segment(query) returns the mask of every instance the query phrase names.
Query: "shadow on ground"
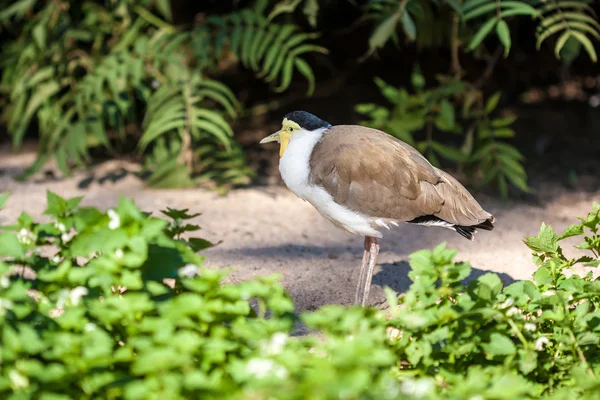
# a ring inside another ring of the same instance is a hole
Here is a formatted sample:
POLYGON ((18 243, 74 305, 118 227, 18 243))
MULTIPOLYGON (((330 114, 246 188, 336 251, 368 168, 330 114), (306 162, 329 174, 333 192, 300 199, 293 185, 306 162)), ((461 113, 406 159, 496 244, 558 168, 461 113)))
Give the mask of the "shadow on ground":
MULTIPOLYGON (((379 266, 380 270, 374 274, 372 284, 383 287, 387 286, 399 294, 403 293, 408 290, 411 283, 408 273, 410 272, 409 262, 403 261, 398 262, 381 264, 379 266)), ((475 268, 472 267, 470 276, 464 281, 466 283, 479 277, 487 273, 496 273, 505 287, 517 281, 509 275, 505 273, 500 273, 492 271, 475 268)))

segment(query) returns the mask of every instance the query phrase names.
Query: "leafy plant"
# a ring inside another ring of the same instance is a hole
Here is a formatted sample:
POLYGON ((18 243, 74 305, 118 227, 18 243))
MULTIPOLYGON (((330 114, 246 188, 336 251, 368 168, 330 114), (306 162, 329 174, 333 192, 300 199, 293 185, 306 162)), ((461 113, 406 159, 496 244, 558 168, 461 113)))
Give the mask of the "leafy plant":
POLYGON ((500 93, 496 93, 487 100, 483 99, 483 93, 472 85, 459 79, 448 77, 441 77, 439 86, 426 90, 424 78, 418 71, 414 72, 412 82, 416 92, 412 95, 404 88, 399 89, 389 85, 379 78, 375 81, 384 96, 393 106, 387 107, 370 103, 357 105, 356 110, 370 119, 361 122, 368 126, 384 130, 414 146, 436 166, 440 166, 440 157, 456 164, 460 167, 468 167, 477 178, 479 186, 495 181, 502 197, 507 197, 508 182, 523 191, 528 191, 525 172, 521 162, 525 159, 517 149, 501 140, 516 135, 510 127, 516 117, 492 117, 500 99, 500 93), (460 144, 456 143, 457 137, 461 140, 460 144), (454 145, 445 144, 450 140, 454 145))
POLYGON ((590 38, 600 39, 600 26, 592 6, 593 0, 572 1, 552 0, 470 0, 462 1, 448 0, 444 1, 434 0, 429 1, 403 0, 399 2, 391 0, 370 0, 366 6, 366 14, 377 21, 369 42, 370 53, 385 45, 390 39, 398 41, 397 31, 399 25, 407 40, 418 41, 432 45, 436 42, 431 35, 432 30, 441 29, 450 40, 449 45, 455 46, 461 42, 468 43, 467 50, 475 50, 480 48, 487 37, 493 32, 504 49, 504 55, 508 56, 512 44, 510 27, 515 18, 526 17, 538 20, 537 32, 538 49, 544 41, 554 35, 560 34, 555 44, 555 52, 558 59, 561 55, 561 50, 570 41, 574 47, 573 55, 569 55, 570 63, 576 58, 582 45, 594 63, 597 59, 596 51, 590 38), (431 17, 434 9, 437 16, 435 25, 431 17), (462 22, 462 28, 458 27, 458 22, 462 22), (450 18, 445 17, 450 14, 450 18))
POLYGON ((394 329, 390 344, 402 361, 397 370, 398 379, 418 379, 427 389, 424 398, 440 398, 461 399, 477 396, 496 399, 537 398, 565 399, 574 397, 588 399, 596 398, 599 394, 600 359, 596 351, 600 339, 597 330, 600 313, 600 280, 592 278, 592 274, 565 276, 565 270, 578 263, 598 266, 598 232, 600 221, 600 204, 595 204, 592 212, 577 225, 572 226, 559 236, 550 227, 543 225, 538 235, 525 241, 535 254, 534 259, 539 267, 534 276, 534 281, 520 281, 504 287, 497 274, 488 273, 470 281, 466 286, 463 282, 470 274, 471 268, 467 262, 453 262, 457 251, 446 249, 444 243, 432 251, 420 251, 411 255, 409 276, 413 282, 408 291, 397 300, 395 294, 388 290, 391 324, 394 329), (584 242, 579 248, 591 252, 591 256, 566 259, 558 242, 572 236, 583 236, 584 242))
MULTIPOLYGON (((366 398, 389 399, 463 399, 467 398, 520 399, 595 399, 599 394, 598 322, 600 314, 600 280, 591 276, 565 275, 565 270, 580 262, 598 266, 600 205, 595 204, 592 212, 560 235, 544 224, 537 236, 525 238, 539 267, 532 281, 516 282, 505 288, 496 273, 472 277, 469 262, 454 262, 456 252, 441 245, 432 251, 423 250, 410 255, 412 286, 400 296, 386 288, 390 308, 384 312, 373 308, 330 306, 300 316, 304 323, 319 334, 293 336, 294 304, 273 276, 235 284, 223 283, 226 272, 206 269, 198 252, 212 245, 206 240, 188 236, 200 228, 192 222, 199 214, 171 209, 161 211, 167 220, 145 213, 123 197, 116 208, 104 212, 80 205, 82 198, 64 199, 48 191, 47 222, 39 223, 23 212, 15 225, 0 227, 0 394, 7 399, 31 398, 184 399, 193 397, 246 399, 251 398, 303 399, 366 398), (565 258, 559 243, 571 237, 584 238, 580 248, 589 258, 565 258)), ((0 194, 0 208, 9 196, 0 194)))
POLYGON ((194 47, 196 51, 196 56, 202 64, 208 67, 216 65, 228 50, 246 67, 254 71, 260 79, 274 83, 279 81, 279 85, 274 85, 274 92, 280 92, 286 90, 291 83, 294 70, 299 72, 309 81, 308 95, 314 91, 314 76, 310 67, 301 55, 310 52, 328 52, 322 47, 307 42, 316 38, 319 34, 299 32, 298 27, 292 24, 279 24, 270 20, 279 13, 273 14, 268 18, 263 15, 268 2, 263 1, 258 3, 254 9, 245 9, 238 13, 233 13, 224 17, 211 16, 207 17, 202 25, 194 30, 194 47), (214 50, 207 53, 206 48, 214 50))
POLYGON ((308 78, 310 92, 314 86, 314 77, 310 65, 302 58, 306 53, 325 50, 310 43, 315 34, 300 33, 295 25, 268 24, 263 14, 266 2, 228 15, 211 17, 199 28, 177 27, 168 22, 171 18, 170 1, 111 1, 106 3, 61 1, 43 2, 20 0, 0 13, 0 21, 15 37, 3 45, 1 100, 6 106, 3 113, 15 148, 19 147, 27 130, 38 129, 40 138, 39 157, 25 175, 34 173, 53 157, 63 174, 69 174, 73 165, 82 167, 91 160, 90 149, 102 147, 114 153, 137 141, 142 152, 148 149, 150 155, 145 164, 153 173, 149 181, 173 186, 192 185, 211 177, 220 184, 246 182, 251 173, 233 137, 231 122, 238 116, 240 107, 232 91, 214 78, 220 73, 217 65, 232 54, 264 80, 278 82, 274 90, 282 91, 288 88, 295 69, 308 78), (215 154, 199 158, 207 152, 193 150, 208 145, 215 154), (238 166, 231 169, 218 167, 224 163, 238 166))

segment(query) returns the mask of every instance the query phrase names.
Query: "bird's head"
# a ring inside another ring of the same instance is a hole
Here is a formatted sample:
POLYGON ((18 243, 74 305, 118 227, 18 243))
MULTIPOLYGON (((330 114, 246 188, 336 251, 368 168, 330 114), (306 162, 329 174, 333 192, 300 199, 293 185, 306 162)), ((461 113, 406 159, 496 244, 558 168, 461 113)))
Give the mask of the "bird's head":
POLYGON ((282 157, 289 142, 294 135, 304 132, 309 132, 325 128, 330 128, 331 124, 319 118, 312 114, 305 111, 294 111, 285 115, 282 124, 282 129, 262 139, 259 144, 262 144, 276 141, 276 142, 280 143, 280 157, 282 157))

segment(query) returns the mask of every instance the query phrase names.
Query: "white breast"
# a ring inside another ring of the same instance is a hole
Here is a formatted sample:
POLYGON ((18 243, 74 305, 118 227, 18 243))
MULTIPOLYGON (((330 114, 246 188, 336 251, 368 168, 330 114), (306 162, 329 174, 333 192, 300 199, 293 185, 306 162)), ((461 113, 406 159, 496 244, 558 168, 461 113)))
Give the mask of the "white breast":
POLYGON ((335 202, 331 195, 321 187, 309 183, 309 162, 314 147, 318 142, 327 128, 314 131, 300 130, 293 135, 279 163, 279 169, 286 186, 300 198, 309 202, 327 219, 349 232, 373 237, 382 237, 381 233, 373 227, 382 225, 379 219, 373 219, 355 212, 335 202))

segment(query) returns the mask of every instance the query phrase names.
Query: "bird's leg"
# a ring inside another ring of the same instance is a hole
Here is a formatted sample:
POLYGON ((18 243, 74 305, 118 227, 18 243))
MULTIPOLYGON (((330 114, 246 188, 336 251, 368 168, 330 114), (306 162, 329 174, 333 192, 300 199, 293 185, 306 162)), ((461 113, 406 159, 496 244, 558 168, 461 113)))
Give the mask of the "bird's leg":
POLYGON ((359 277, 357 286, 356 291, 354 304, 358 305, 362 304, 361 296, 364 292, 365 277, 368 265, 370 253, 370 237, 365 237, 364 244, 364 250, 363 257, 361 265, 359 277))
POLYGON ((368 266, 364 284, 361 305, 365 307, 368 299, 372 281, 372 278, 377 259, 379 252, 380 247, 378 243, 376 238, 372 237, 368 239, 370 239, 369 258, 368 266))

